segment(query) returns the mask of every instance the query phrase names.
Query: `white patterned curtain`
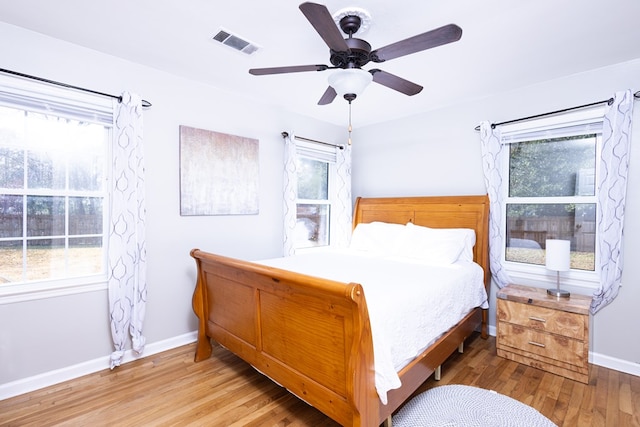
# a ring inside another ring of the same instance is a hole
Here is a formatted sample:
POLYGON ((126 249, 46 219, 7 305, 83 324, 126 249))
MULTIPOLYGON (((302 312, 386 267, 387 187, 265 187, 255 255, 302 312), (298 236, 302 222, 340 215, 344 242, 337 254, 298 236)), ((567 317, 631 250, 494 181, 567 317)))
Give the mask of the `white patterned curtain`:
POLYGON ((295 253, 294 240, 294 234, 296 225, 297 213, 297 208, 296 204, 297 196, 297 177, 296 154, 296 146, 289 136, 285 136, 284 165, 284 186, 283 190, 284 200, 284 245, 283 250, 284 256, 290 256, 295 253))
POLYGON ((111 356, 111 368, 119 366, 123 359, 127 338, 131 338, 133 351, 138 355, 144 351, 145 340, 142 331, 147 291, 146 282, 145 203, 144 166, 142 128, 142 101, 137 95, 123 93, 121 102, 116 103, 114 121, 114 138, 112 148, 112 193, 109 236, 108 285, 110 321, 114 351, 111 356))
POLYGON ((490 123, 486 121, 481 123, 480 130, 482 153, 482 161, 486 187, 489 196, 490 206, 489 231, 489 250, 490 266, 492 277, 499 288, 506 286, 511 281, 502 263, 502 250, 505 246, 504 238, 500 230, 503 223, 503 180, 507 178, 502 176, 504 169, 503 165, 508 161, 508 147, 501 143, 500 129, 492 128, 490 123))
POLYGON ((598 180, 599 196, 597 219, 597 232, 599 248, 600 269, 601 273, 599 289, 594 293, 590 311, 595 314, 599 310, 608 304, 617 296, 621 282, 623 266, 623 229, 625 200, 627 185, 633 106, 633 94, 628 90, 623 92, 617 92, 612 103, 604 115, 600 168, 598 180))
POLYGON ((352 232, 352 212, 351 189, 351 146, 347 146, 343 149, 336 148, 336 164, 337 174, 336 178, 337 192, 337 199, 333 206, 337 211, 336 215, 337 223, 332 236, 332 246, 345 247, 349 245, 352 232))

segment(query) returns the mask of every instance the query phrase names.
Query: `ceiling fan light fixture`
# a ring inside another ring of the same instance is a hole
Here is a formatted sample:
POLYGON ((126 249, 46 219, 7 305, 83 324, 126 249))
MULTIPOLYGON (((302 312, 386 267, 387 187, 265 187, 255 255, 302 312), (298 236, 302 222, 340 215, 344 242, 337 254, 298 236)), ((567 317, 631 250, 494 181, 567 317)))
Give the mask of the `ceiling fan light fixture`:
POLYGON ((362 93, 371 82, 373 78, 372 74, 364 70, 357 68, 349 68, 347 69, 340 69, 336 70, 329 75, 328 80, 329 85, 334 88, 337 94, 348 99, 349 96, 353 99, 362 93))

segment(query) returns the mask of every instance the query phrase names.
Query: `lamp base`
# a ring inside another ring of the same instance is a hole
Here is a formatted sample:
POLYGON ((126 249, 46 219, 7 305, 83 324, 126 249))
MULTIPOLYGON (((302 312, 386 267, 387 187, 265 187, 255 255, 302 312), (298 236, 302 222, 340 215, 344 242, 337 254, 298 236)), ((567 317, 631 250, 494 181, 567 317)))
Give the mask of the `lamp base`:
POLYGON ((568 291, 557 288, 550 288, 552 289, 547 289, 547 294, 555 297, 562 298, 569 298, 570 296, 570 292, 568 291))

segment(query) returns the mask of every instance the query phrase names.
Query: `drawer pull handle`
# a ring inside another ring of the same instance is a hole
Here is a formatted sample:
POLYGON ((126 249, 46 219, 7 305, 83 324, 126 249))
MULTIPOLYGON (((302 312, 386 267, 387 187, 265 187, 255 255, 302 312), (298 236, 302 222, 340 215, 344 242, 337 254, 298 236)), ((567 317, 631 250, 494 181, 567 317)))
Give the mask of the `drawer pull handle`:
POLYGON ((534 321, 543 322, 543 323, 546 322, 546 319, 541 318, 537 317, 530 316, 529 319, 534 321))
POLYGON ((535 342, 531 341, 529 341, 529 344, 532 345, 540 347, 545 348, 545 344, 535 342))

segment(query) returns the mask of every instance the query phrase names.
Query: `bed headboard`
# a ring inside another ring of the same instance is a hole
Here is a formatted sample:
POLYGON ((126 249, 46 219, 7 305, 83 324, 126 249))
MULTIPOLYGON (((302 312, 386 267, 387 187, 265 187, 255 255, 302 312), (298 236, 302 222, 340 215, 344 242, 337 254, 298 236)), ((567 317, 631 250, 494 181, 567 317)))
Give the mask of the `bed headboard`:
POLYGON ((375 198, 357 198, 353 215, 353 227, 360 223, 367 223, 376 221, 405 224, 408 222, 433 228, 470 228, 476 231, 476 244, 474 248, 474 261, 480 265, 485 271, 485 283, 488 287, 490 278, 488 244, 489 240, 489 200, 487 195, 472 196, 401 197, 375 198))

